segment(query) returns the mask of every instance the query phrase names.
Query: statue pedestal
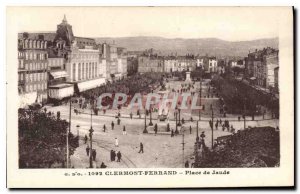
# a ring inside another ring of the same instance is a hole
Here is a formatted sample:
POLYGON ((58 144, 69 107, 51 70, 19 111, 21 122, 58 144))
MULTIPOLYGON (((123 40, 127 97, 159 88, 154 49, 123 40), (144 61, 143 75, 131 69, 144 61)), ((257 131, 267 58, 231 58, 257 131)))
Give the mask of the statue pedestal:
POLYGON ((191 82, 190 72, 186 72, 186 80, 184 81, 188 82, 191 82))

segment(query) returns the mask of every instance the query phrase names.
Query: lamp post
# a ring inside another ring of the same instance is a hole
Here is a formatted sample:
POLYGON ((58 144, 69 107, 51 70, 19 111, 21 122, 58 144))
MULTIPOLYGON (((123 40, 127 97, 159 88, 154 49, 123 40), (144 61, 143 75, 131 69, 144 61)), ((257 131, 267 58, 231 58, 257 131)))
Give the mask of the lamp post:
POLYGON ((178 126, 181 126, 180 114, 181 110, 182 109, 178 108, 179 115, 178 126))
POLYGON ((144 128, 143 133, 148 133, 147 129, 146 118, 146 108, 145 111, 145 118, 144 122, 145 120, 144 124, 144 128))
MULTIPOLYGON (((201 100, 202 96, 202 78, 201 76, 200 83, 200 108, 202 105, 202 98, 201 100)), ((201 109, 199 109, 199 122, 201 119, 201 109)))
POLYGON ((177 120, 178 110, 176 106, 175 113, 175 134, 178 134, 178 125, 177 120))
POLYGON ((93 131, 92 124, 92 106, 91 109, 91 127, 89 131, 90 141, 90 150, 89 155, 90 153, 89 157, 89 161, 90 163, 89 168, 93 168, 92 155, 92 150, 93 152, 92 147, 92 138, 94 130, 93 131))
POLYGON ((181 142, 182 146, 182 150, 183 154, 182 152, 183 156, 182 155, 183 158, 183 167, 185 167, 185 163, 184 150, 184 144, 185 146, 184 137, 184 132, 182 135, 182 144, 181 142))
POLYGON ((244 98, 244 131, 246 128, 246 98, 244 98))
POLYGON ((211 105, 212 115, 212 123, 211 130, 212 128, 212 133, 211 146, 213 150, 213 145, 214 141, 213 143, 214 138, 213 137, 213 132, 214 120, 213 122, 214 118, 213 108, 211 105))
POLYGON ((66 136, 66 145, 67 143, 66 148, 66 153, 67 151, 66 155, 67 165, 66 163, 68 169, 69 167, 70 156, 69 151, 69 136, 71 129, 71 110, 72 96, 70 96, 69 111, 69 128, 67 129, 66 136))
POLYGON ((150 119, 149 126, 153 126, 152 119, 152 106, 150 104, 149 114, 150 112, 150 119))

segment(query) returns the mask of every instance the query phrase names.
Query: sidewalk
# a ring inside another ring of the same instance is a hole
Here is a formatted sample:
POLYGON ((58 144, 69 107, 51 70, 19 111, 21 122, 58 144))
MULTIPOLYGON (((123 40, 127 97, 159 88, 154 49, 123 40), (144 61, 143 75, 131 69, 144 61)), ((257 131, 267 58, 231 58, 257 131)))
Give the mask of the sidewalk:
MULTIPOLYGON (((93 168, 100 168, 101 163, 104 162, 104 163, 107 167, 108 168, 126 168, 128 167, 126 163, 125 163, 123 159, 121 159, 121 162, 115 162, 117 161, 111 162, 110 159, 110 148, 100 147, 96 144, 98 143, 93 142, 93 149, 96 149, 97 154, 96 157, 96 161, 93 161, 93 168)), ((70 157, 71 166, 75 168, 89 168, 89 156, 87 156, 86 152, 86 148, 87 144, 85 144, 81 139, 79 144, 80 144, 78 148, 76 148, 75 153, 71 156, 70 157)))

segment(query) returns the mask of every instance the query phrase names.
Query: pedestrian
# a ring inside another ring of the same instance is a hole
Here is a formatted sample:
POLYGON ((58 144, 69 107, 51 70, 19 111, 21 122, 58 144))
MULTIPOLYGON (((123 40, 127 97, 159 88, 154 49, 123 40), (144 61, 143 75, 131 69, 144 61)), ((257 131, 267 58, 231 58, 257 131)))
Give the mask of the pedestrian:
POLYGON ((123 127, 123 135, 127 135, 127 133, 124 125, 123 127))
POLYGON ((110 153, 110 161, 113 161, 113 150, 111 150, 110 153))
POLYGON ((171 133, 171 137, 174 137, 174 130, 172 128, 171 133))
POLYGON ((119 143, 118 138, 115 138, 115 147, 118 147, 119 145, 119 143))
POLYGON ((155 135, 157 135, 158 128, 157 124, 155 124, 154 129, 155 135))
POLYGON ((235 133, 235 128, 234 130, 233 125, 231 125, 231 133, 235 133))
POLYGON ((192 133, 192 129, 191 124, 189 129, 190 131, 190 135, 192 133))
POLYGON ((140 145, 140 149, 138 153, 142 153, 140 152, 144 153, 143 147, 143 143, 141 141, 140 145))
POLYGON ((118 151, 117 156, 117 162, 120 162, 122 156, 120 151, 118 151))
POLYGON ((86 150, 87 156, 89 156, 89 152, 90 150, 89 145, 87 145, 86 150))
POLYGON ((112 156, 112 161, 115 161, 116 155, 116 153, 113 149, 112 156))
POLYGON ((218 129, 218 122, 216 122, 215 127, 217 131, 218 129))
POLYGON ((193 117, 192 118, 191 116, 190 121, 193 122, 193 117))
POLYGON ((183 125, 185 121, 183 117, 182 119, 182 123, 183 125))
POLYGON ((185 168, 189 168, 189 162, 187 160, 185 163, 185 168))
POLYGON ((106 168, 107 166, 103 163, 105 162, 102 162, 100 168, 106 168))
POLYGON ((114 130, 114 124, 113 120, 111 124, 112 130, 114 130))
POLYGON ((94 148, 92 151, 92 156, 94 162, 96 159, 96 150, 94 148))
POLYGON ((119 117, 117 120, 117 123, 119 126, 121 121, 119 117))
POLYGON ((238 121, 240 121, 240 116, 238 116, 238 121))
POLYGON ((130 114, 130 117, 132 120, 133 116, 132 111, 130 114))
POLYGON ((84 140, 84 144, 86 144, 88 139, 87 135, 85 135, 84 140))
POLYGON ((106 125, 104 124, 103 128, 103 132, 106 132, 106 125))
POLYGON ((213 129, 213 124, 212 120, 209 120, 209 124, 211 129, 213 129))
POLYGON ((222 125, 222 129, 224 132, 225 128, 225 124, 222 125))

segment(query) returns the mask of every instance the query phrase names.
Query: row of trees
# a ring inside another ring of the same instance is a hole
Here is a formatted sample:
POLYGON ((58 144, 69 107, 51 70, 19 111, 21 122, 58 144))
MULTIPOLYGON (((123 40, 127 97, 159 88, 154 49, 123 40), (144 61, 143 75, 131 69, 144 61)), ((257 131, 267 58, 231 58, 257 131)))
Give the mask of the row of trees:
MULTIPOLYGON (((68 129, 68 122, 59 118, 49 114, 43 111, 37 111, 20 109, 18 113, 19 135, 19 168, 42 168, 65 167, 66 155, 66 137, 68 129)), ((78 146, 78 137, 76 137, 71 133, 69 133, 69 151, 71 156, 78 146)))

